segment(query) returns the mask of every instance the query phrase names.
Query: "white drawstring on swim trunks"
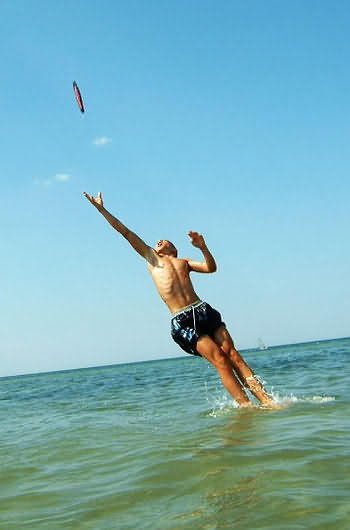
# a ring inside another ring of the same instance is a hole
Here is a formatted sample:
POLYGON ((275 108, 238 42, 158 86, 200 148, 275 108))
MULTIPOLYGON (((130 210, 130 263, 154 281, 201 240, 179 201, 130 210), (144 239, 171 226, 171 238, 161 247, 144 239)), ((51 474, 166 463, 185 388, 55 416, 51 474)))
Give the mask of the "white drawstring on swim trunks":
POLYGON ((202 300, 198 300, 198 301, 182 308, 172 313, 172 318, 174 318, 185 312, 197 307, 204 303, 202 300))
POLYGON ((193 319, 194 329, 195 335, 196 333, 196 326, 195 313, 194 306, 192 306, 193 319))
POLYGON ((196 334, 196 325, 195 308, 203 304, 204 303, 202 300, 198 300, 197 302, 190 304, 179 310, 173 313, 172 317, 173 319, 175 318, 181 314, 186 312, 192 310, 193 319, 194 331, 196 334))

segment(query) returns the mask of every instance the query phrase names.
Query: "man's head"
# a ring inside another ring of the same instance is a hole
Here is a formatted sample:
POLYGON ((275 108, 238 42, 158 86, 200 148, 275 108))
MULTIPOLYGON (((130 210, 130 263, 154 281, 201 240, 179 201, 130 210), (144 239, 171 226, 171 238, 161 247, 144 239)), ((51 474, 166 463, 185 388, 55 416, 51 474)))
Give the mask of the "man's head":
POLYGON ((160 255, 167 255, 177 257, 177 250, 176 248, 170 241, 166 240, 159 240, 155 246, 155 248, 156 252, 160 255))

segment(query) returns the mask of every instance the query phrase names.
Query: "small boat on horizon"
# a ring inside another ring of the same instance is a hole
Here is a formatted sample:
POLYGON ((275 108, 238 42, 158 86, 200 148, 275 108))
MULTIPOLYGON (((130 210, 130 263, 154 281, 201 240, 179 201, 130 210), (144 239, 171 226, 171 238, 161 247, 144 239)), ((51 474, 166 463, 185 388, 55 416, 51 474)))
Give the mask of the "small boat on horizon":
POLYGON ((264 343, 262 339, 260 338, 258 338, 258 346, 259 350, 267 350, 268 348, 264 343))

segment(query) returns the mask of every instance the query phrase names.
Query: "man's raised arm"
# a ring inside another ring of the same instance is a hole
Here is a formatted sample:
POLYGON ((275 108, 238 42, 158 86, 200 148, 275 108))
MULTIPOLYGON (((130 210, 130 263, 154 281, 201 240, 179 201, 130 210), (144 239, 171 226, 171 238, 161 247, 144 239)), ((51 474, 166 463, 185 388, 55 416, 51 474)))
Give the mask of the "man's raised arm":
POLYGON ((98 193, 97 198, 90 196, 84 192, 84 196, 89 200, 104 217, 111 226, 123 236, 138 253, 148 261, 154 261, 155 251, 133 232, 130 230, 120 221, 104 208, 102 199, 101 192, 98 193))
POLYGON ((215 272, 217 268, 216 263, 214 258, 207 247, 205 242, 203 236, 195 232, 190 231, 188 234, 191 240, 193 246, 200 249, 204 257, 204 261, 200 262, 191 260, 187 260, 191 271, 206 273, 211 273, 215 272))

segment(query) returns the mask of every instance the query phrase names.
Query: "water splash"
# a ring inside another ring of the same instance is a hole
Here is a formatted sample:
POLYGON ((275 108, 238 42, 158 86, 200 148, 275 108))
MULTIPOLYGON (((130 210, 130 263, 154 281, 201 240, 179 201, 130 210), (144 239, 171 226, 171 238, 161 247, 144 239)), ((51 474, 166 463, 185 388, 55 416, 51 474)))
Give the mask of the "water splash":
MULTIPOLYGON (((272 389, 268 393, 271 398, 276 409, 283 409, 300 403, 323 404, 336 401, 334 396, 319 395, 309 396, 296 396, 292 394, 287 395, 283 395, 272 389)), ((218 394, 210 400, 207 398, 208 403, 210 404, 211 410, 208 415, 215 418, 221 416, 231 413, 234 410, 240 408, 236 402, 225 393, 218 394)), ((254 401, 251 408, 254 410, 267 410, 270 408, 261 406, 258 402, 254 401)))
POLYGON ((215 417, 222 416, 235 409, 239 408, 238 404, 231 398, 226 394, 219 395, 211 400, 211 405, 212 409, 208 416, 215 417))

